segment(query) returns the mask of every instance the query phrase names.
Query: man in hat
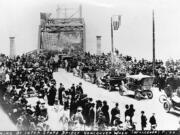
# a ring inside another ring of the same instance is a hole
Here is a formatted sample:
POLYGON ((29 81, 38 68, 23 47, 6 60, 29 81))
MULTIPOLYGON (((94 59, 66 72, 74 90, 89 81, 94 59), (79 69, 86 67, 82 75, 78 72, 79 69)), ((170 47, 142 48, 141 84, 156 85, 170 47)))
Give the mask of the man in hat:
POLYGON ((108 106, 107 101, 103 101, 103 105, 101 109, 103 113, 106 118, 106 125, 108 126, 110 121, 109 114, 109 104, 108 106))
POLYGON ((161 73, 159 76, 158 81, 158 83, 159 91, 163 90, 165 86, 165 83, 166 79, 165 75, 161 73))
POLYGON ((80 100, 82 100, 83 114, 85 118, 87 124, 89 124, 89 119, 88 114, 91 107, 92 101, 93 101, 92 98, 87 98, 86 96, 81 98, 84 98, 80 100))
POLYGON ((62 83, 61 82, 58 90, 58 97, 60 105, 63 105, 62 96, 62 94, 65 89, 62 83))
POLYGON ((147 124, 147 119, 145 115, 144 116, 144 111, 141 111, 141 126, 143 131, 146 126, 147 124))
POLYGON ((129 105, 127 103, 125 106, 125 110, 126 108, 124 115, 125 113, 125 120, 126 122, 126 117, 129 116, 130 116, 129 109, 129 105))
POLYGON ((151 116, 149 121, 151 125, 151 130, 154 130, 157 126, 155 115, 155 113, 153 113, 152 116, 151 116))
POLYGON ((116 115, 121 113, 120 112, 118 105, 119 106, 118 102, 117 104, 116 102, 115 106, 111 111, 111 125, 113 125, 115 118, 116 120, 116 115))
POLYGON ((55 85, 56 84, 53 84, 50 89, 49 91, 48 98, 48 104, 51 106, 53 106, 55 102, 56 90, 57 92, 55 85))
POLYGON ((133 118, 135 111, 134 106, 135 105, 131 104, 129 109, 129 113, 131 125, 132 123, 133 125, 132 120, 133 122, 133 118))
POLYGON ((82 83, 80 82, 78 86, 76 88, 76 93, 83 94, 82 83))
POLYGON ((72 97, 73 102, 75 97, 76 91, 75 84, 72 84, 71 88, 70 89, 70 93, 72 97))

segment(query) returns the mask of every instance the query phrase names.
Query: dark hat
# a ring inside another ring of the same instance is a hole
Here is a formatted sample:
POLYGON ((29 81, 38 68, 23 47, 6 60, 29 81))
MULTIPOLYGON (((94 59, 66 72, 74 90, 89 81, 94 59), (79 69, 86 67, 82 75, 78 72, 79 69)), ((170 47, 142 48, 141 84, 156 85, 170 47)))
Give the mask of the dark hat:
POLYGON ((91 107, 94 107, 96 105, 93 103, 91 103, 91 107))
POLYGON ((144 114, 144 111, 141 111, 142 114, 144 114))
POLYGON ((42 102, 38 101, 37 100, 37 104, 40 104, 42 102))
POLYGON ((129 105, 127 104, 126 103, 125 108, 129 108, 129 105))
POLYGON ((106 102, 104 99, 103 104, 107 104, 107 100, 106 102))
POLYGON ((133 108, 133 104, 130 104, 130 108, 133 108))

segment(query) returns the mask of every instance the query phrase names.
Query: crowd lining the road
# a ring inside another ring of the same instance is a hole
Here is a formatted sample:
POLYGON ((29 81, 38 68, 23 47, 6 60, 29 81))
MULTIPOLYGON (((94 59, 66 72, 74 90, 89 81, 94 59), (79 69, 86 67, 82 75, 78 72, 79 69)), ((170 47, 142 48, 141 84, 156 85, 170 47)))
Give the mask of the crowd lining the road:
MULTIPOLYGON (((61 118, 61 122, 68 123, 68 128, 64 127, 65 130, 82 130, 84 125, 88 126, 91 130, 95 129, 103 131, 110 127, 115 130, 131 130, 135 129, 136 125, 133 121, 134 111, 133 104, 125 106, 126 110, 124 113, 126 119, 124 120, 121 119, 121 115, 123 115, 118 106, 118 103, 116 103, 115 107, 111 110, 109 115, 109 107, 107 101, 95 101, 87 95, 83 93, 82 84, 83 83, 79 83, 76 87, 73 83, 70 89, 65 89, 61 82, 57 91, 56 86, 56 81, 53 77, 53 72, 58 71, 59 66, 64 64, 67 71, 70 71, 73 66, 77 67, 79 62, 83 62, 85 66, 91 67, 92 70, 96 70, 100 69, 106 71, 110 68, 111 64, 109 55, 95 56, 97 55, 91 55, 88 53, 83 54, 83 58, 77 54, 72 64, 65 61, 54 61, 54 52, 45 52, 18 56, 12 59, 7 57, 8 56, 1 55, 2 60, 1 63, 1 68, 5 73, 6 78, 1 80, 1 91, 0 95, 1 103, 7 113, 12 120, 17 126, 19 130, 51 130, 49 125, 43 123, 48 120, 48 112, 44 102, 47 97, 48 106, 60 105, 64 107, 64 110, 69 110, 71 115, 67 118, 64 114, 61 118), (28 104, 27 98, 30 98, 32 96, 36 96, 40 99, 35 106, 28 104), (55 98, 58 94, 58 99, 55 98)), ((140 72, 151 75, 152 73, 152 63, 145 60, 138 61, 134 59, 134 60, 129 56, 124 57, 120 55, 122 63, 116 65, 117 67, 124 65, 126 71, 130 74, 136 74, 140 72)), ((156 62, 156 67, 155 74, 158 79, 156 83, 160 90, 165 88, 166 83, 163 81, 167 80, 167 75, 171 72, 177 74, 179 70, 175 69, 170 66, 167 68, 164 67, 162 61, 158 61, 160 62, 156 62)), ((146 129, 147 119, 144 111, 142 111, 141 120, 141 124, 142 130, 146 129)), ((157 126, 156 120, 154 114, 149 120, 151 126, 151 130, 157 126)), ((114 72, 115 75, 118 72, 114 72)), ((169 81, 170 84, 173 81, 169 81)))

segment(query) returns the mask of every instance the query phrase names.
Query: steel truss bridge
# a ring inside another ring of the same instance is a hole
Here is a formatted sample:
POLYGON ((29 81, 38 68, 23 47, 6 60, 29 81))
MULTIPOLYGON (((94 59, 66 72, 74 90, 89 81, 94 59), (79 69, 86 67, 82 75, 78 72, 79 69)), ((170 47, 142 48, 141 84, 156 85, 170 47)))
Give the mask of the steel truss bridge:
MULTIPOLYGON (((58 18, 50 18, 50 14, 46 13, 41 13, 41 23, 39 27, 38 40, 38 49, 49 49, 56 50, 61 49, 59 50, 66 49, 72 49, 76 50, 77 49, 81 49, 82 51, 86 51, 86 37, 85 22, 83 17, 82 19, 82 7, 80 6, 78 10, 74 13, 69 16, 71 17, 66 16, 62 18, 58 16, 56 17, 58 18), (75 14, 78 14, 79 12, 79 16, 78 17, 76 16, 75 18, 75 14)), ((66 11, 68 10, 67 8, 66 11)))

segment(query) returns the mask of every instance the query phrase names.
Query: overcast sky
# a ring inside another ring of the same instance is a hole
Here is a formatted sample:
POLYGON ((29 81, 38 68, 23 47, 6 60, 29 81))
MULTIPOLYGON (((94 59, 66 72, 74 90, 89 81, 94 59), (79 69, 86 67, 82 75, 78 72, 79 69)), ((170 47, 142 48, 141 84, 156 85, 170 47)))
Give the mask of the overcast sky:
POLYGON ((102 51, 109 52, 111 48, 110 27, 110 17, 115 14, 119 14, 122 15, 122 19, 121 24, 119 30, 114 32, 114 46, 119 49, 121 53, 130 55, 134 57, 140 58, 144 57, 150 60, 152 59, 152 10, 154 9, 155 14, 156 36, 156 55, 157 59, 166 59, 171 58, 180 59, 180 7, 179 9, 180 1, 178 0, 0 0, 0 15, 1 19, 0 24, 0 52, 4 53, 9 54, 9 36, 15 36, 16 53, 19 54, 35 49, 36 49, 38 41, 38 26, 40 23, 40 12, 51 12, 56 17, 56 9, 58 4, 60 8, 67 7, 77 7, 81 2, 83 10, 83 17, 85 18, 86 28, 86 38, 87 51, 96 52, 96 36, 101 34, 102 38, 102 51))

